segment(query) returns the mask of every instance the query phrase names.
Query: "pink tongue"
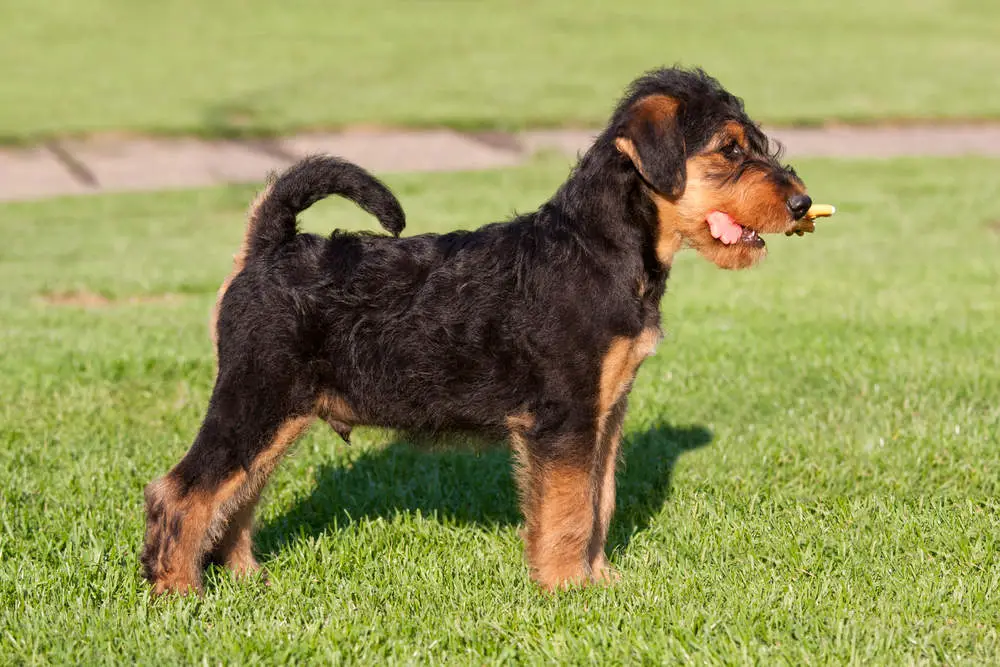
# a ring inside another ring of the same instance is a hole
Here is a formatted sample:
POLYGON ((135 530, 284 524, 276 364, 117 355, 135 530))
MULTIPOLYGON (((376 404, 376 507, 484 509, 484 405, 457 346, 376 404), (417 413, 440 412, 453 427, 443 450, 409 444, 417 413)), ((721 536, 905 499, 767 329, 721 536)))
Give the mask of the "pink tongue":
POLYGON ((726 213, 719 211, 713 211, 708 215, 706 219, 709 225, 712 236, 717 239, 726 244, 733 244, 739 241, 743 232, 743 228, 738 224, 726 213))

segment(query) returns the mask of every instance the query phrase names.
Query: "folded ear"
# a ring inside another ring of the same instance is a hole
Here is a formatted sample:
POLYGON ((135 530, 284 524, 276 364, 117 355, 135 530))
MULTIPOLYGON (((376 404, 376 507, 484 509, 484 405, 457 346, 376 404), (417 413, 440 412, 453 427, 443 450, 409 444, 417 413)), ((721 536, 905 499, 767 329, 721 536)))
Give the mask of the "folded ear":
POLYGON ((670 198, 676 198, 684 192, 686 181, 686 155, 685 144, 678 117, 679 103, 674 98, 664 95, 651 95, 640 100, 632 108, 625 122, 623 132, 615 141, 617 148, 630 159, 643 178, 658 192, 670 198))

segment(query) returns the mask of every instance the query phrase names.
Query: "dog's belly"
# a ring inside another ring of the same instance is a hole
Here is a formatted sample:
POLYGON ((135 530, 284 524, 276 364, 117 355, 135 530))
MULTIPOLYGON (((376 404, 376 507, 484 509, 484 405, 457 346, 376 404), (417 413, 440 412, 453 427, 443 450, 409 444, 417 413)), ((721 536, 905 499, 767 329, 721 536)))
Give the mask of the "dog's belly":
POLYGON ((529 353, 518 345, 503 323, 492 318, 478 322, 472 317, 462 322, 452 314, 438 317, 411 317, 394 320, 366 318, 355 321, 346 336, 339 333, 345 328, 334 329, 327 342, 323 362, 327 372, 322 384, 345 398, 363 422, 387 427, 420 430, 461 429, 492 430, 503 426, 506 416, 517 410, 537 383, 531 373, 536 364, 529 353))

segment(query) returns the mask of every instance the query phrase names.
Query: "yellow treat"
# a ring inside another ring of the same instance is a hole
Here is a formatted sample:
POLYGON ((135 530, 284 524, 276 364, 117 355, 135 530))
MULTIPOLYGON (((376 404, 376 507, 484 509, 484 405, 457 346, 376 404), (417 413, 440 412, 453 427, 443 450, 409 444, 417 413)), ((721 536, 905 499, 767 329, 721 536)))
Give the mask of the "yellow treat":
POLYGON ((836 211, 835 207, 831 205, 819 204, 814 204, 808 210, 805 217, 809 220, 822 217, 831 217, 836 211))

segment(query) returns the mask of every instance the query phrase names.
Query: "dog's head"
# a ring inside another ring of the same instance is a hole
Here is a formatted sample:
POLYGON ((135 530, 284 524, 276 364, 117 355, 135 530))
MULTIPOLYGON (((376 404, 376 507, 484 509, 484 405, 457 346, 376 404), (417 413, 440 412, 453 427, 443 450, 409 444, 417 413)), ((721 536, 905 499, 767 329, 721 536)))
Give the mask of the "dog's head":
POLYGON ((746 114, 741 100, 724 90, 718 82, 700 70, 664 69, 651 72, 634 82, 616 112, 610 128, 622 160, 627 160, 644 182, 644 190, 656 205, 658 217, 657 243, 660 259, 667 264, 675 251, 687 243, 722 268, 749 268, 767 254, 762 234, 790 231, 812 205, 804 185, 791 168, 781 165, 765 134, 746 114))

